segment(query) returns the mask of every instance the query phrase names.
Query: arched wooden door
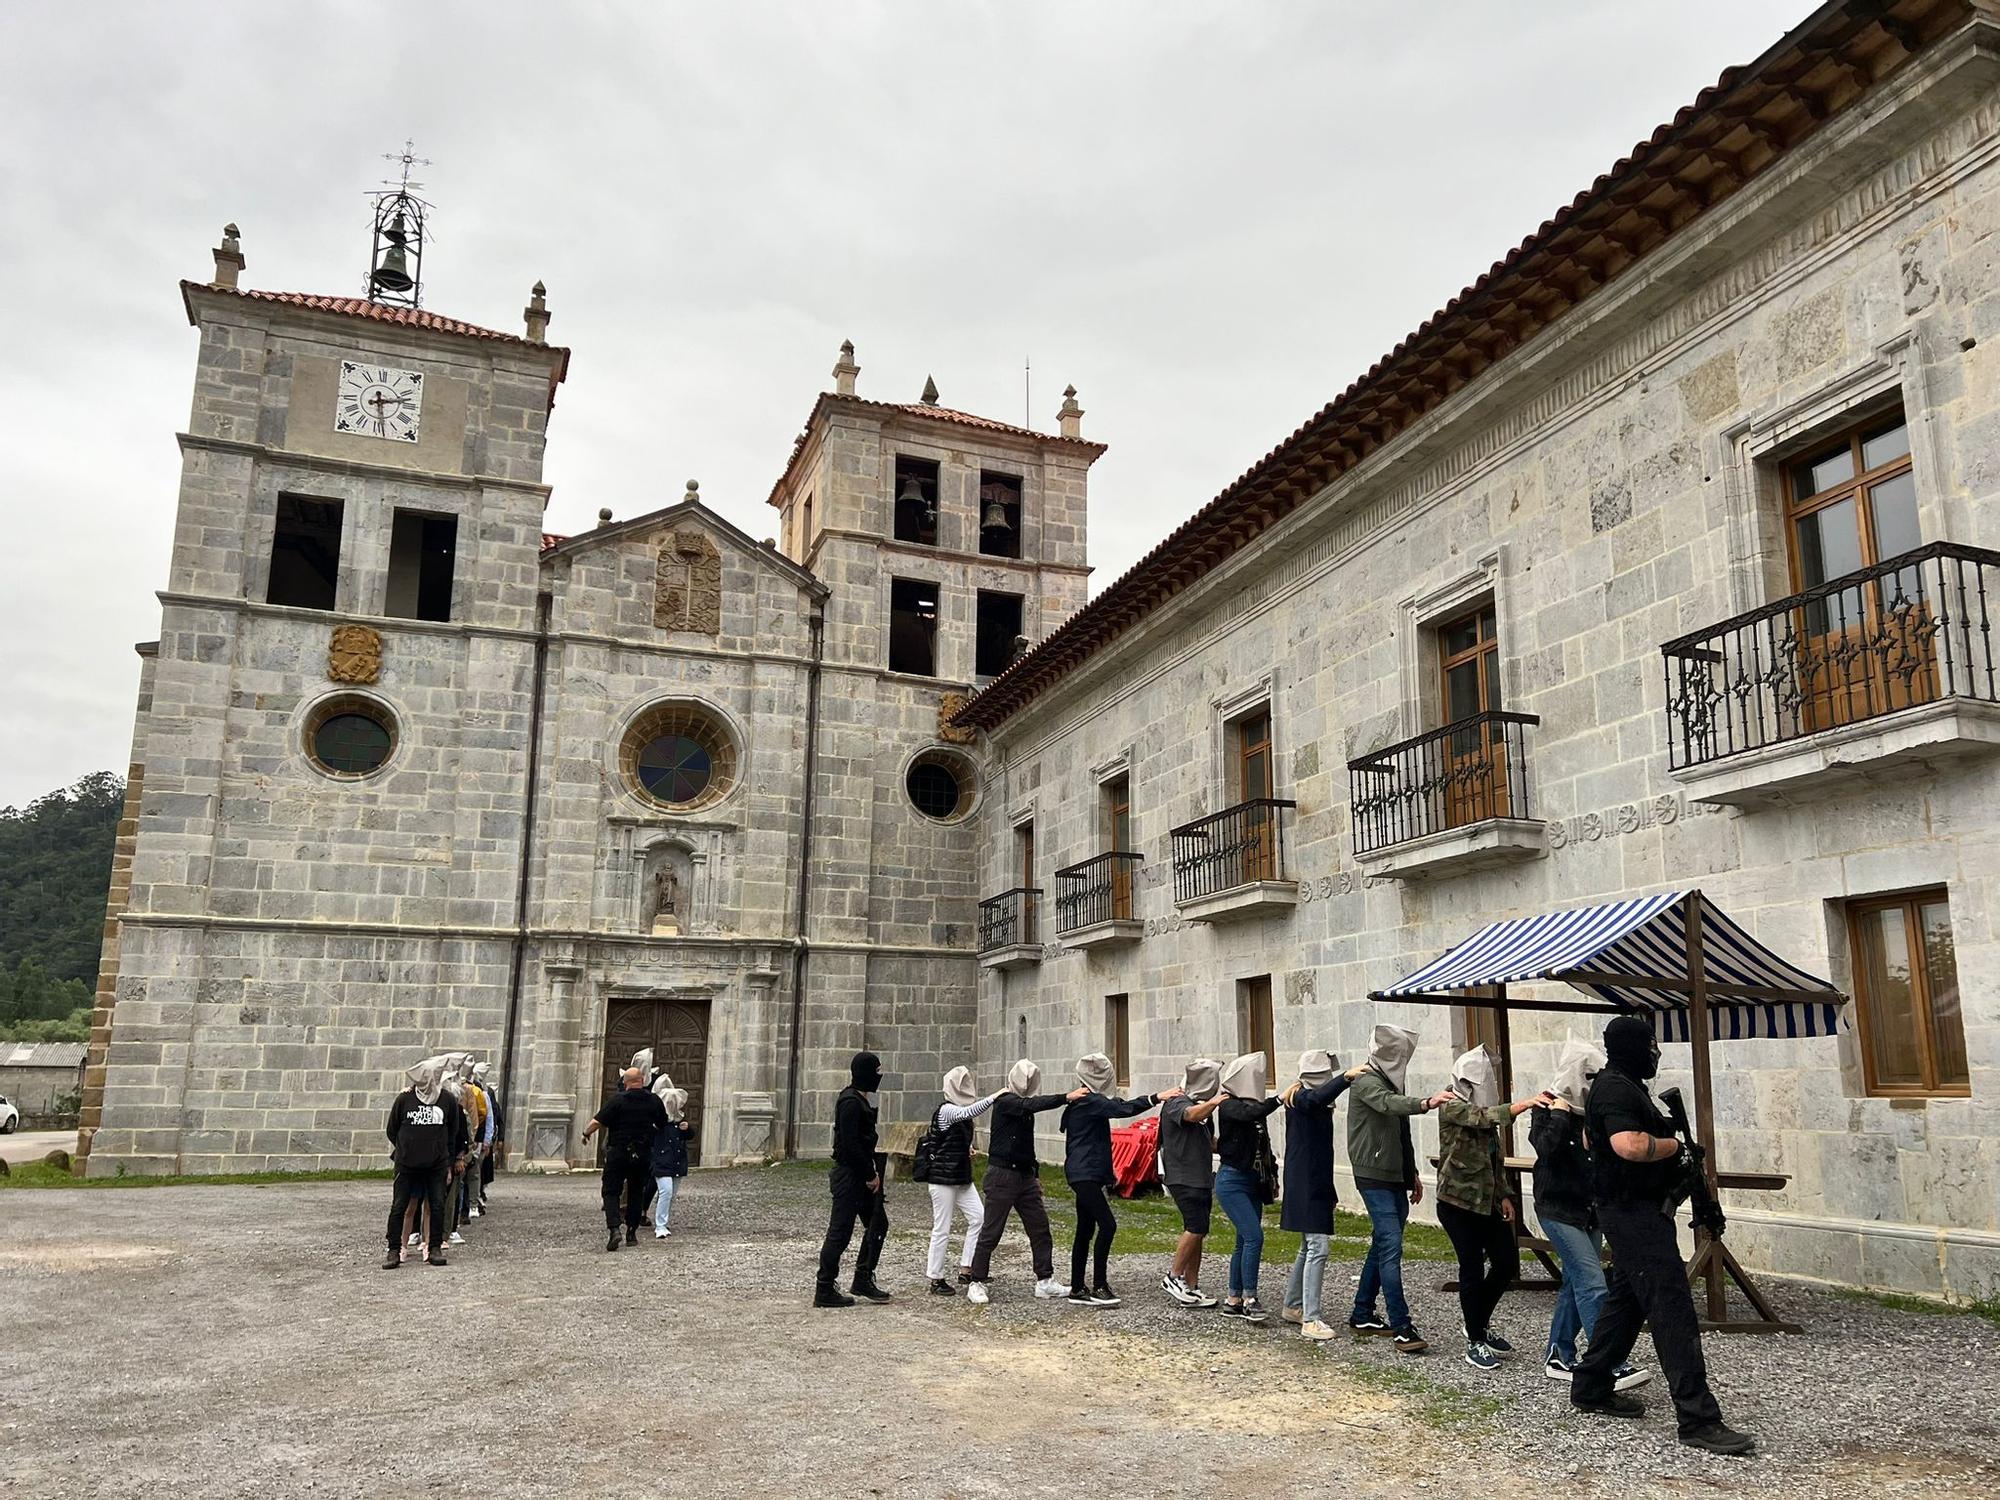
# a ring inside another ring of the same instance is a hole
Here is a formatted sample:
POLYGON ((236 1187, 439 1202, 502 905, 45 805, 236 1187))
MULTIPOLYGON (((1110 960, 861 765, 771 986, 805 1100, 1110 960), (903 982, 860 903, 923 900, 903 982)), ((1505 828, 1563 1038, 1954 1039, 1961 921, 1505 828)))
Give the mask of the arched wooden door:
POLYGON ((656 1067, 665 1071, 688 1096, 686 1119, 697 1131, 690 1143, 690 1165, 700 1164, 709 1012, 707 1001, 679 999, 614 998, 609 1001, 602 1086, 606 1098, 620 1086, 618 1077, 636 1051, 651 1047, 656 1067))

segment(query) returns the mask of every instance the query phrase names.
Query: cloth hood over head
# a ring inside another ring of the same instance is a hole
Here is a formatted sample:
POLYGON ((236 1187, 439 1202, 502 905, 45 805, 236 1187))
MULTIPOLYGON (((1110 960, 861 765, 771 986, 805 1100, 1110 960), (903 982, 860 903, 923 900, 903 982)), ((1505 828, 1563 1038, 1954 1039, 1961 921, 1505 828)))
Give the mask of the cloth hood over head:
POLYGON ((1369 1062, 1399 1094, 1405 1090, 1408 1064, 1415 1052, 1418 1039, 1416 1033, 1403 1027, 1384 1023, 1374 1026, 1369 1062))
POLYGON ((1455 1061, 1453 1071, 1453 1090, 1462 1099, 1478 1108, 1490 1108, 1502 1102, 1498 1064, 1492 1053, 1482 1044, 1463 1053, 1455 1061))
POLYGON ((864 1051, 856 1054, 850 1062, 851 1083, 860 1092, 871 1094, 879 1090, 882 1079, 882 1067, 879 1057, 872 1052, 864 1051))
MULTIPOLYGON (((668 1093, 675 1090, 675 1086, 669 1074, 662 1070, 656 1074, 651 1086, 651 1091, 664 1101, 668 1093)), ((685 1093, 681 1090, 684 1102, 685 1093)))
POLYGON ((411 1067, 406 1073, 406 1077, 419 1101, 426 1105, 435 1104, 442 1089, 447 1069, 447 1059, 441 1055, 426 1059, 411 1067))
POLYGON ((1309 1049, 1300 1054, 1298 1066, 1298 1078, 1308 1087, 1317 1087, 1329 1081, 1337 1067, 1337 1058, 1325 1049, 1309 1049))
POLYGON ((1038 1065, 1028 1059, 1020 1059, 1013 1064, 1007 1075, 1007 1084, 1014 1093, 1022 1097, 1031 1097, 1041 1085, 1042 1071, 1038 1065))
POLYGON ((484 1087, 489 1070, 489 1064, 484 1060, 474 1063, 472 1070, 472 1076, 474 1081, 484 1087))
POLYGON ((1607 1058, 1603 1048, 1587 1040, 1572 1038, 1565 1041, 1559 1056, 1551 1091, 1575 1109, 1582 1110, 1590 1079, 1605 1066, 1607 1058))
POLYGON ((1220 1090, 1221 1063, 1213 1059, 1202 1057, 1191 1060, 1185 1067, 1183 1086, 1187 1097, 1197 1102, 1204 1102, 1214 1097, 1220 1090))
POLYGON ((654 1053, 651 1047, 634 1052, 627 1067, 639 1070, 641 1075, 642 1083, 650 1085, 655 1076, 654 1053))
POLYGON ((959 1066, 947 1073, 942 1080, 943 1097, 950 1103, 962 1107, 970 1106, 977 1101, 973 1076, 967 1067, 959 1066))
POLYGON ((1109 1058, 1101 1053, 1091 1053, 1080 1059, 1076 1068, 1076 1076, 1079 1083, 1096 1094, 1109 1095, 1116 1084, 1115 1071, 1109 1058))
POLYGON ((685 1090, 672 1086, 670 1082, 665 1088, 655 1087, 654 1092, 661 1101, 669 1123, 679 1123, 683 1121, 688 1096, 685 1090))
POLYGON ((1607 1023, 1604 1034, 1604 1045, 1608 1063, 1635 1080, 1642 1081, 1649 1080, 1657 1074, 1659 1065, 1659 1048, 1651 1027, 1646 1021, 1636 1016, 1619 1016, 1607 1023))
POLYGON ((1220 1087, 1234 1097, 1262 1101, 1267 1094, 1268 1066, 1264 1052, 1239 1055, 1220 1072, 1220 1087))

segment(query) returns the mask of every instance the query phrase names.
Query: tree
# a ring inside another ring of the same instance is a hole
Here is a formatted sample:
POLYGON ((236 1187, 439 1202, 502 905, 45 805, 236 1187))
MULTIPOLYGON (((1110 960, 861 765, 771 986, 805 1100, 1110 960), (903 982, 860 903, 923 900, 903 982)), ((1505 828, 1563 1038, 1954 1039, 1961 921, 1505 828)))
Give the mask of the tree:
POLYGON ((31 958, 46 980, 79 981, 87 988, 94 985, 100 956, 103 920, 117 826, 124 801, 124 782, 111 772, 100 772, 35 800, 24 809, 0 808, 0 980, 31 958))

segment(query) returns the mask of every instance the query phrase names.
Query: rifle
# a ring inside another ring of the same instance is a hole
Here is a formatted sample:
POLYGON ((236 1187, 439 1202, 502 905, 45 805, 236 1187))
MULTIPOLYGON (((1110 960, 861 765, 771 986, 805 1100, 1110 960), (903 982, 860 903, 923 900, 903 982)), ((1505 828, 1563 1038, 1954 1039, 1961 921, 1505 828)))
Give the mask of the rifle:
POLYGON ((1676 1198, 1691 1200, 1693 1225, 1719 1240, 1726 1226, 1724 1211, 1711 1189, 1704 1165, 1705 1150, 1695 1141, 1682 1094, 1678 1086, 1661 1091, 1660 1098, 1668 1113, 1673 1133, 1682 1146, 1680 1161, 1684 1174, 1684 1183, 1676 1198))

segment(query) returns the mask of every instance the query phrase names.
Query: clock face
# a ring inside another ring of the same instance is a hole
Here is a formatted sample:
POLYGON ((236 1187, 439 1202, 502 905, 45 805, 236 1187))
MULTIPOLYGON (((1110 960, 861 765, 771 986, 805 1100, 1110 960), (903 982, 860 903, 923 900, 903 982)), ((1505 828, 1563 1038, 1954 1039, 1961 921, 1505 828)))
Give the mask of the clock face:
POLYGON ((336 431, 413 443, 418 442, 423 385, 423 374, 380 365, 341 361, 334 426, 336 431))

